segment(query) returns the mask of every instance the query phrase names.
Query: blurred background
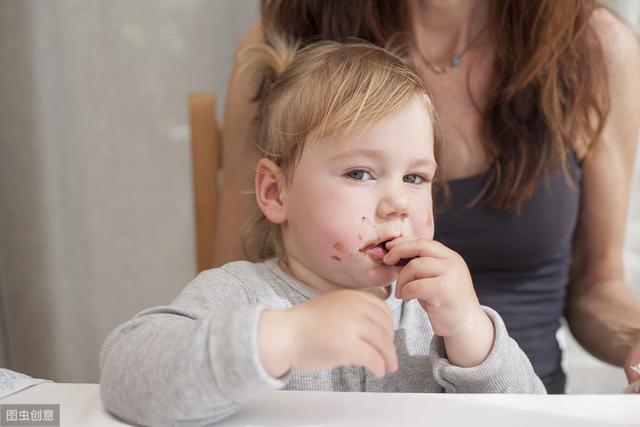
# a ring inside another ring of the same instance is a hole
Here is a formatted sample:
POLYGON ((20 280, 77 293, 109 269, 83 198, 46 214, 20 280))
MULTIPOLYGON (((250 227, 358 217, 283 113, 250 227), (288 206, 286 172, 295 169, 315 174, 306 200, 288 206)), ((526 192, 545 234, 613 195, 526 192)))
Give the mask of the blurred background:
MULTIPOLYGON (((112 329, 146 307, 169 303, 195 275, 196 268, 188 113, 188 94, 197 90, 217 93, 219 118, 237 40, 258 18, 257 0, 3 0, 0 4, 0 238, 0 367, 60 382, 99 382, 98 354, 103 341, 112 329)), ((570 393, 618 393, 626 383, 622 370, 603 364, 584 353, 565 330, 558 336, 567 348, 570 393)), ((628 222, 625 258, 627 281, 640 301, 640 162, 638 158, 628 222)), ((609 1, 603 1, 639 32, 640 28, 640 0, 609 1)))

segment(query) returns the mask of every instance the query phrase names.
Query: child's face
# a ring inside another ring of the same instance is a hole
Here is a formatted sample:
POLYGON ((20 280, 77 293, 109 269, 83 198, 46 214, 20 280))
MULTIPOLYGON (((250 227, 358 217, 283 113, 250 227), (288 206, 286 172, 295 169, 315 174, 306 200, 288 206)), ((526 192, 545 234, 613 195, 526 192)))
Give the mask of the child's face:
POLYGON ((283 199, 287 217, 282 226, 283 239, 291 271, 301 280, 314 287, 326 290, 338 288, 363 288, 385 286, 395 280, 398 269, 384 264, 381 260, 386 251, 376 244, 401 236, 433 238, 434 226, 432 210, 432 181, 436 167, 434 156, 433 129, 423 102, 417 96, 400 110, 390 115, 364 132, 340 141, 330 137, 305 146, 289 187, 284 190, 283 199))

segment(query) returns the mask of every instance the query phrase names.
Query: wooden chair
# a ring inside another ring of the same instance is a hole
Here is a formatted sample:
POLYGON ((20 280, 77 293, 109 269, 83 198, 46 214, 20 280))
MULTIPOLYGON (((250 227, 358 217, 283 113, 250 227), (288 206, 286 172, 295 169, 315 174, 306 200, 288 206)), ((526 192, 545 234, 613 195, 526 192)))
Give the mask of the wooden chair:
POLYGON ((191 136, 192 168, 193 182, 197 260, 197 268, 199 272, 213 267, 213 259, 217 211, 217 202, 220 186, 218 172, 222 170, 222 151, 221 130, 216 117, 216 99, 213 93, 202 92, 189 94, 189 111, 191 136))

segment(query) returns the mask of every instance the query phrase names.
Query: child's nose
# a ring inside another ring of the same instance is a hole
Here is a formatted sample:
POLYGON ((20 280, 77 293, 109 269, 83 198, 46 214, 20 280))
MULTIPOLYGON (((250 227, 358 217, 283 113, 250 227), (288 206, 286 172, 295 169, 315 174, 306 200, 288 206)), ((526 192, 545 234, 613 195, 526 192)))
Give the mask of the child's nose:
POLYGON ((377 214, 379 218, 386 218, 396 216, 403 219, 409 216, 409 201, 407 196, 401 189, 395 188, 385 194, 381 199, 378 205, 377 214))

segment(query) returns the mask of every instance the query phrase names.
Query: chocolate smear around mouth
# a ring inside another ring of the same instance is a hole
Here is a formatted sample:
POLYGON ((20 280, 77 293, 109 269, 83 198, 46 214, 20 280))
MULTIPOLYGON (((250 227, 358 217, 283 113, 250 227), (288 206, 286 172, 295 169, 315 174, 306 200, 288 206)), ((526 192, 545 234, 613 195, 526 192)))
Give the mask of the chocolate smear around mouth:
MULTIPOLYGON (((386 248, 386 244, 393 239, 389 239, 381 242, 375 245, 373 245, 360 249, 360 252, 365 252, 369 249, 373 248, 374 247, 380 247, 385 250, 385 253, 388 253, 390 251, 386 248)), ((401 267, 405 266, 413 259, 418 257, 412 257, 408 258, 402 258, 394 264, 392 266, 401 267)))

